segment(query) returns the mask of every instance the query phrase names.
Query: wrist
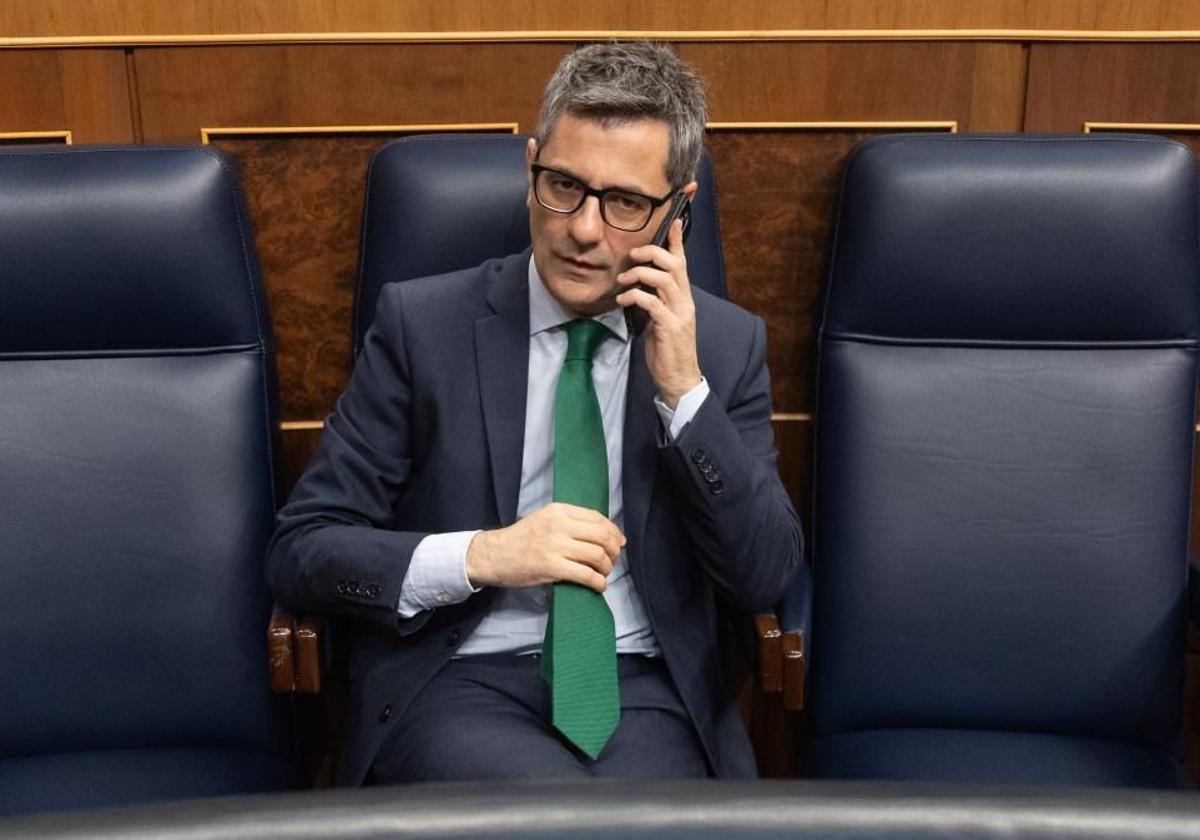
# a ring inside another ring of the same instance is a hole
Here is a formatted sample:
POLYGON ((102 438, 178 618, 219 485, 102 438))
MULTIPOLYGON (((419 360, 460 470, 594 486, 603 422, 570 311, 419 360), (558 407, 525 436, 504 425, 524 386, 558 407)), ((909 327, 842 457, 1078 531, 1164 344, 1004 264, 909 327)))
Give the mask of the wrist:
POLYGON ((490 584, 490 577, 488 570, 491 565, 491 536, 489 531, 481 530, 475 534, 468 546, 466 556, 466 573, 468 582, 475 590, 490 584))
POLYGON ((694 390, 702 384, 702 376, 697 369, 693 378, 684 380, 682 384, 669 388, 662 388, 660 392, 660 397, 665 405, 673 411, 677 408, 681 399, 694 390))

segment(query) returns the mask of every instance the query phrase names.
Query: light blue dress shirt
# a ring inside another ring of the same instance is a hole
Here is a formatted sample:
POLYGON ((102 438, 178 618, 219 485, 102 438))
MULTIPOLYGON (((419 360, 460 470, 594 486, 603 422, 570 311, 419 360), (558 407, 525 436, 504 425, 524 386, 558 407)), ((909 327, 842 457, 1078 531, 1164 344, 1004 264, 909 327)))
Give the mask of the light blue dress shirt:
MULTIPOLYGON (((552 502, 555 393, 568 342, 563 325, 574 318, 547 292, 531 256, 529 264, 530 345, 527 398, 522 465, 517 517, 525 517, 552 502)), ((592 373, 605 433, 609 476, 609 518, 623 531, 623 490, 621 480, 624 421, 631 342, 623 312, 618 308, 594 317, 614 333, 600 345, 593 360, 592 373)), ((423 611, 464 601, 476 591, 466 577, 466 556, 469 543, 478 530, 431 535, 422 540, 413 553, 397 604, 400 617, 410 618, 423 611)), ((545 629, 551 585, 504 589, 472 635, 458 648, 458 656, 508 652, 520 654, 540 652, 545 629)), ((622 551, 608 578, 604 596, 614 616, 618 653, 656 655, 659 649, 622 551)), ((656 407, 666 433, 673 439, 694 416, 710 391, 705 380, 679 400, 674 412, 656 397, 656 407)))

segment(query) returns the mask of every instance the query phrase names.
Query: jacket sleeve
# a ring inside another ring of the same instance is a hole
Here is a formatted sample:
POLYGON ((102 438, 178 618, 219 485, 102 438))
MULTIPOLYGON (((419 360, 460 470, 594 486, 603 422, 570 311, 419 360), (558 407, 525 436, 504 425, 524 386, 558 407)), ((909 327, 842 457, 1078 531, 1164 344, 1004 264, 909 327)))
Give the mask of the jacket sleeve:
POLYGON ((398 599, 411 556, 426 533, 395 530, 394 506, 410 477, 413 464, 411 448, 411 373, 406 349, 399 287, 390 285, 381 291, 375 318, 346 389, 326 423, 320 446, 278 517, 275 533, 268 549, 266 568, 269 585, 279 601, 289 608, 371 622, 404 634, 415 632, 428 617, 426 612, 404 621, 396 614, 398 599))
POLYGON ((803 541, 800 522, 776 471, 777 454, 771 428, 771 398, 765 354, 765 327, 761 318, 754 318, 744 368, 730 387, 714 387, 694 417, 675 440, 663 446, 663 461, 674 482, 683 520, 700 563, 723 596, 734 607, 749 610, 768 609, 780 599, 802 563, 803 541))

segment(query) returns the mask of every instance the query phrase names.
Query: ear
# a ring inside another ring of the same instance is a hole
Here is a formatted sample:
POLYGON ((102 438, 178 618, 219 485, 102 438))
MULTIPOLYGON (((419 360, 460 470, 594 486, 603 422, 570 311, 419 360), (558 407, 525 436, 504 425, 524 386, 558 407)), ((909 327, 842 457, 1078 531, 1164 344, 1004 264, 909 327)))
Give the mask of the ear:
POLYGON ((530 136, 527 142, 525 152, 525 161, 527 181, 527 192, 525 202, 526 207, 530 208, 533 197, 533 192, 532 173, 529 167, 535 160, 537 155, 538 147, 536 140, 530 136))
POLYGON ((681 190, 689 200, 693 200, 698 192, 698 184, 695 180, 685 185, 681 190))

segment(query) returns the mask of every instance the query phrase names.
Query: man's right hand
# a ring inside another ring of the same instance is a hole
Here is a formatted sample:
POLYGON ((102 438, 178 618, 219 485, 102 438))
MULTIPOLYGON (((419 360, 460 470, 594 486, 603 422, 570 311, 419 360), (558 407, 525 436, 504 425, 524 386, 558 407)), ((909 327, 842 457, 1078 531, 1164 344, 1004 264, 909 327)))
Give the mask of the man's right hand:
POLYGON ((626 542, 625 536, 608 518, 591 509, 555 502, 505 528, 481 531, 473 538, 468 548, 466 562, 468 579, 473 587, 524 587, 557 582, 575 583, 602 593, 606 587, 606 579, 626 542))

